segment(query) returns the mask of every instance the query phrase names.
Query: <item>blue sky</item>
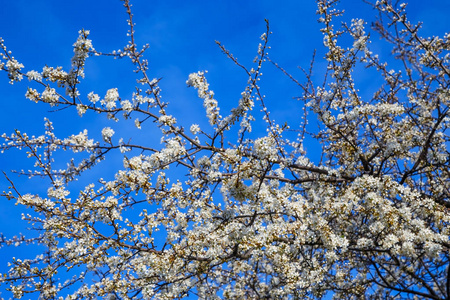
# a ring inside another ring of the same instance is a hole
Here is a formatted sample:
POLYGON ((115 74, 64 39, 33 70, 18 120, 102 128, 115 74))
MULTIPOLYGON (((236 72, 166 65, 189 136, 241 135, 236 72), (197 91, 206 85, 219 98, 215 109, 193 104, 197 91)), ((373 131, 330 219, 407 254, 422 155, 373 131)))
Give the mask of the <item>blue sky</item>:
MULTIPOLYGON (((207 78, 223 112, 235 106, 246 84, 247 76, 223 54, 214 42, 220 41, 245 65, 250 67, 260 41, 259 37, 265 30, 265 19, 269 20, 272 33, 269 42, 272 48, 269 52, 270 57, 302 81, 304 77, 297 66, 308 68, 314 49, 318 49, 316 74, 319 79, 326 65, 323 61, 322 35, 319 31, 320 25, 317 21, 315 0, 250 1, 234 0, 225 1, 135 0, 133 6, 137 44, 150 43, 150 48, 147 52, 152 77, 163 78, 161 84, 164 100, 170 102, 172 112, 186 127, 195 122, 206 127, 207 123, 201 101, 196 96, 196 91, 187 88, 185 83, 189 74, 201 70, 209 70, 207 78)), ((1 1, 0 20, 0 35, 17 60, 24 64, 27 71, 33 69, 41 71, 44 65, 62 66, 68 71, 73 47, 79 29, 90 29, 94 47, 99 51, 108 52, 123 47, 127 41, 126 12, 120 0, 89 0, 67 1, 45 0, 36 1, 24 0, 10 1, 1 1)), ((115 124, 101 116, 87 114, 80 119, 73 109, 49 113, 49 107, 31 102, 24 97, 28 80, 12 86, 8 82, 6 73, 0 73, 0 133, 11 133, 16 129, 40 136, 44 132, 43 121, 44 115, 54 122, 55 132, 61 137, 76 134, 87 127, 92 137, 99 138, 102 127, 111 126, 123 137, 134 137, 138 140, 160 140, 150 125, 139 131, 131 126, 122 126, 123 121, 115 124)), ((122 98, 129 98, 134 89, 133 65, 127 60, 115 60, 103 58, 88 58, 86 69, 86 79, 81 88, 83 94, 93 91, 102 96, 109 88, 118 87, 122 98)), ((291 98, 301 95, 300 89, 268 63, 263 70, 264 75, 261 83, 269 107, 273 112, 272 117, 282 124, 286 121, 298 124, 301 113, 298 109, 301 105, 291 98)), ((409 1, 408 11, 411 22, 424 21, 422 35, 441 35, 450 28, 450 0, 438 0, 422 1, 409 1)), ((22 209, 0 197, 0 232, 10 236, 26 230, 27 224, 20 221, 22 209)), ((343 0, 342 6, 346 11, 346 19, 359 18, 373 21, 373 10, 360 0, 343 0)), ((25 168, 31 163, 22 152, 14 151, 0 157, 0 169, 4 171, 25 168)), ((5 271, 6 263, 12 255, 27 256, 29 249, 0 249, 0 273, 5 271)), ((45 191, 47 187, 36 181, 28 181, 21 176, 16 183, 25 191, 45 191)), ((387 56, 390 50, 374 36, 372 48, 387 56)), ((373 84, 370 77, 362 72, 359 76, 362 85, 360 89, 373 84)), ((114 163, 121 165, 120 156, 113 156, 108 165, 112 170, 119 168, 114 163)), ((92 170, 91 176, 98 178, 105 169, 92 170)), ((9 185, 4 178, 0 178, 0 189, 4 190, 9 185)))

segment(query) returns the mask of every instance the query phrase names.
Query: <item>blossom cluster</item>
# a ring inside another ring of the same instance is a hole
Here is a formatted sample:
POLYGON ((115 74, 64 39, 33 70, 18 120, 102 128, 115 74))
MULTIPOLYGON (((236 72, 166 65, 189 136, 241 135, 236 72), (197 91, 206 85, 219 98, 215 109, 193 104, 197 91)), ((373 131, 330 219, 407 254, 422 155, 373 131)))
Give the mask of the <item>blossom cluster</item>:
POLYGON ((205 72, 198 71, 200 72, 190 74, 189 78, 186 82, 187 85, 193 87, 197 89, 199 98, 204 100, 203 104, 206 110, 207 116, 211 125, 217 124, 221 117, 219 113, 220 111, 217 100, 214 99, 214 92, 209 89, 209 85, 205 77, 205 72))

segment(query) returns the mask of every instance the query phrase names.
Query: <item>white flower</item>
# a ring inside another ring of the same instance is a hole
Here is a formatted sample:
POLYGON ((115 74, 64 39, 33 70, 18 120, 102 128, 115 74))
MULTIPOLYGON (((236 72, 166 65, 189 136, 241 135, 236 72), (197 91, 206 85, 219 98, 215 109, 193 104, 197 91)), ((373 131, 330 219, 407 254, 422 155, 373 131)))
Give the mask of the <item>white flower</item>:
POLYGON ((20 72, 20 71, 24 66, 24 65, 20 63, 12 57, 11 59, 7 61, 6 66, 8 69, 8 76, 10 80, 10 83, 13 83, 15 81, 21 81, 23 77, 23 76, 20 72))
POLYGON ((29 81, 35 80, 38 81, 42 81, 42 76, 39 72, 32 70, 33 71, 29 71, 26 73, 26 77, 27 76, 29 81))
POLYGON ((105 97, 101 102, 101 104, 106 106, 107 109, 112 109, 116 107, 116 103, 115 103, 119 98, 119 94, 117 88, 113 88, 108 90, 105 97))
POLYGON ((356 40, 355 40, 353 44, 353 48, 359 50, 364 50, 366 47, 366 42, 367 38, 365 36, 361 36, 363 37, 360 37, 356 40))
POLYGON ((99 101, 100 99, 99 95, 94 93, 95 92, 90 92, 87 97, 88 97, 89 101, 95 104, 95 103, 99 101))
POLYGON ((120 138, 119 143, 119 148, 121 153, 124 153, 130 151, 131 149, 125 146, 124 147, 124 143, 123 138, 120 138))
POLYGON ((70 145, 73 151, 76 152, 82 151, 86 149, 92 148, 94 147, 94 143, 93 139, 89 139, 88 136, 88 132, 85 128, 85 130, 76 135, 72 135, 64 140, 63 143, 66 145, 70 145))
POLYGON ((133 109, 133 107, 130 101, 128 100, 123 100, 125 101, 121 101, 121 105, 123 110, 127 112, 131 112, 133 109))
POLYGON ((26 93, 25 96, 28 99, 35 102, 38 102, 39 98, 40 100, 40 95, 38 91, 36 89, 28 88, 26 93))
POLYGON ((76 108, 77 108, 77 111, 80 117, 84 115, 84 114, 87 110, 87 106, 80 104, 78 104, 76 108))
POLYGON ((136 118, 134 122, 136 127, 139 129, 141 129, 141 121, 140 123, 139 118, 136 118))
POLYGON ((46 87, 44 91, 42 93, 42 101, 49 103, 54 103, 58 102, 59 96, 60 95, 57 95, 55 90, 54 88, 46 87))
POLYGON ((82 67, 83 67, 85 63, 85 59, 89 56, 89 51, 94 49, 92 45, 92 41, 90 39, 86 39, 89 34, 89 30, 81 30, 78 32, 79 36, 77 40, 73 45, 74 49, 73 48, 74 54, 74 55, 72 59, 72 65, 75 69, 79 71, 77 75, 83 78, 84 78, 84 75, 82 67))
POLYGON ((114 130, 109 127, 105 127, 102 131, 102 136, 104 141, 108 143, 111 143, 111 138, 114 134, 115 133, 114 130))
POLYGON ((67 72, 63 71, 61 66, 56 68, 50 67, 45 66, 43 69, 42 74, 43 78, 50 80, 52 82, 57 82, 62 83, 67 80, 68 75, 67 72))
POLYGON ((163 115, 158 118, 159 123, 163 124, 167 126, 170 126, 176 123, 176 119, 173 116, 169 115, 163 115))
POLYGON ((192 124, 190 128, 191 133, 195 135, 196 134, 199 132, 200 132, 200 128, 198 124, 192 124))

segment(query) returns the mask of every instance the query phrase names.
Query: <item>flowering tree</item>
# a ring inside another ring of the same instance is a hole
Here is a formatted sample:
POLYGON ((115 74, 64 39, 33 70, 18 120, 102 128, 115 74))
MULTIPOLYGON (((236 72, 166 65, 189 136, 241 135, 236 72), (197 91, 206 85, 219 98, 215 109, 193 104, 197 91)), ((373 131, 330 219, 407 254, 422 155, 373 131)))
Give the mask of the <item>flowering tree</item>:
POLYGON ((2 135, 2 150, 26 149, 28 157, 34 159, 34 169, 24 174, 46 178, 50 185, 46 194, 30 194, 17 188, 11 175, 4 173, 11 186, 2 196, 32 209, 22 217, 40 231, 38 236, 1 237, 1 245, 39 244, 46 248, 41 255, 24 260, 15 259, 10 262, 10 270, 0 278, 0 283, 7 286, 16 298, 38 295, 43 299, 65 298, 72 299, 107 297, 121 299, 137 298, 173 299, 194 295, 201 298, 310 299, 332 294, 337 299, 370 299, 411 298, 448 299, 450 295, 449 240, 450 203, 449 134, 450 36, 427 38, 419 36, 419 26, 408 22, 405 5, 393 5, 390 0, 380 0, 372 5, 380 15, 372 30, 393 45, 392 62, 383 61, 370 51, 370 36, 363 20, 355 19, 348 23, 337 22, 343 13, 335 8, 336 0, 318 0, 318 12, 326 49, 327 74, 318 85, 313 79, 311 65, 303 84, 270 59, 267 53, 270 32, 268 22, 252 66, 244 66, 220 43, 219 48, 248 75, 248 81, 237 106, 226 116, 221 115, 218 102, 208 84, 206 70, 191 74, 186 84, 196 89, 203 102, 209 127, 205 129, 194 123, 187 131, 168 110, 168 104, 162 101, 159 80, 151 77, 144 55, 147 45, 139 49, 134 40, 134 25, 129 1, 123 3, 129 16, 129 42, 120 52, 104 53, 95 50, 86 30, 81 30, 75 44, 71 70, 46 66, 42 71, 24 71, 24 66, 11 55, 1 39, 3 52, 0 67, 14 84, 25 76, 37 86, 26 91, 26 98, 36 102, 43 102, 55 108, 75 108, 80 115, 93 111, 120 122, 134 122, 136 127, 157 125, 162 135, 161 143, 134 144, 115 137, 113 128, 105 127, 100 141, 89 138, 87 130, 64 138, 57 137, 48 119, 45 134, 35 137, 18 131, 2 135), (274 122, 266 106, 262 90, 258 83, 263 65, 272 63, 302 89, 304 123, 299 129, 274 122), (83 80, 85 61, 91 56, 110 56, 132 60, 140 79, 130 100, 122 99, 117 88, 110 88, 103 97, 93 92, 83 94, 78 87, 83 80), (375 70, 381 78, 378 90, 370 97, 362 96, 355 83, 353 69, 359 65, 375 70), (122 152, 123 164, 112 180, 87 177, 85 171, 98 166, 105 157, 114 152, 122 152), (303 148, 305 141, 312 138, 320 142, 322 158, 315 162, 303 148), (61 151, 77 153, 63 169, 55 167, 61 151), (89 181, 81 191, 71 190, 71 184, 77 179, 89 181), (256 136, 251 132, 254 124, 266 126, 266 135, 256 136), (306 125, 316 119, 320 127, 315 131, 306 125), (74 275, 68 279, 61 271, 74 275))

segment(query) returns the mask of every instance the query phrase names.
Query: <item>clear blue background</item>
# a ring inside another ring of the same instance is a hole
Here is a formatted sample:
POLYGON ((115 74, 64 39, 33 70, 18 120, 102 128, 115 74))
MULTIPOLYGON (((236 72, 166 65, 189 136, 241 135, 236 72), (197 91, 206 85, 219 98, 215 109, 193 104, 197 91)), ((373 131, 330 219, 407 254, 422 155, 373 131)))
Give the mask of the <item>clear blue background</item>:
MULTIPOLYGON (((208 127, 201 101, 196 96, 196 90, 186 88, 186 80, 189 74, 201 70, 209 70, 207 77, 225 116, 237 103, 248 79, 245 73, 223 54, 215 43, 215 39, 221 42, 244 64, 251 69, 261 34, 265 31, 265 19, 269 19, 271 31, 269 56, 302 82, 304 78, 297 66, 308 68, 315 48, 317 52, 315 74, 319 84, 326 66, 322 58, 325 52, 322 45, 323 38, 317 18, 315 0, 214 1, 132 0, 137 41, 138 45, 149 43, 151 48, 147 51, 151 77, 162 78, 161 84, 163 99, 171 103, 170 110, 185 127, 197 122, 203 129, 208 127)), ((99 51, 108 52, 122 48, 127 42, 127 16, 121 1, 115 0, 89 0, 67 1, 45 0, 2 0, 0 14, 0 35, 17 60, 25 65, 25 70, 42 70, 43 66, 62 66, 69 71, 73 45, 81 28, 90 29, 94 47, 99 51)), ((62 138, 88 128, 90 137, 100 139, 102 127, 109 126, 116 130, 116 139, 120 136, 149 144, 159 144, 159 136, 151 124, 144 124, 141 130, 134 129, 133 124, 127 125, 122 120, 117 124, 100 115, 88 114, 80 118, 72 108, 54 113, 49 106, 32 103, 24 97, 27 86, 31 85, 26 78, 19 84, 9 85, 6 72, 0 74, 0 133, 11 133, 16 129, 35 135, 43 134, 44 115, 54 122, 56 134, 62 138)), ((134 68, 127 59, 117 60, 93 57, 87 60, 86 79, 80 86, 83 97, 92 90, 102 97, 109 88, 117 87, 122 99, 130 99, 135 83, 134 68)), ((301 90, 268 62, 263 69, 261 85, 273 118, 282 125, 285 121, 298 126, 301 114, 300 104, 292 98, 301 95, 301 90)), ((409 1, 408 11, 411 22, 424 21, 421 32, 424 36, 443 35, 450 27, 450 0, 415 1, 409 1)), ((0 197, 0 231, 8 237, 26 230, 29 225, 19 219, 23 209, 0 197)), ((340 6, 346 10, 346 19, 363 18, 370 24, 374 19, 374 10, 362 1, 346 0, 340 6)), ((28 168, 32 162, 20 151, 11 151, 0 156, 0 170, 28 168)), ((0 248, 0 273, 6 271, 6 264, 12 256, 25 258, 34 256, 32 248, 18 247, 0 248)), ((100 177, 109 178, 121 165, 120 155, 114 154, 103 166, 88 172, 94 182, 100 177)), ((45 192, 47 188, 44 182, 11 175, 23 192, 45 192)), ((360 90, 368 89, 369 96, 375 84, 370 75, 360 68, 357 75, 360 90)), ((371 48, 388 60, 390 50, 374 33, 371 48)), ((5 190, 9 183, 1 176, 0 190, 5 190)), ((77 189, 90 180, 73 185, 75 197, 77 189)), ((313 144, 305 146, 311 154, 316 150, 313 144)), ((256 135, 264 132, 264 127, 255 128, 256 135)))

